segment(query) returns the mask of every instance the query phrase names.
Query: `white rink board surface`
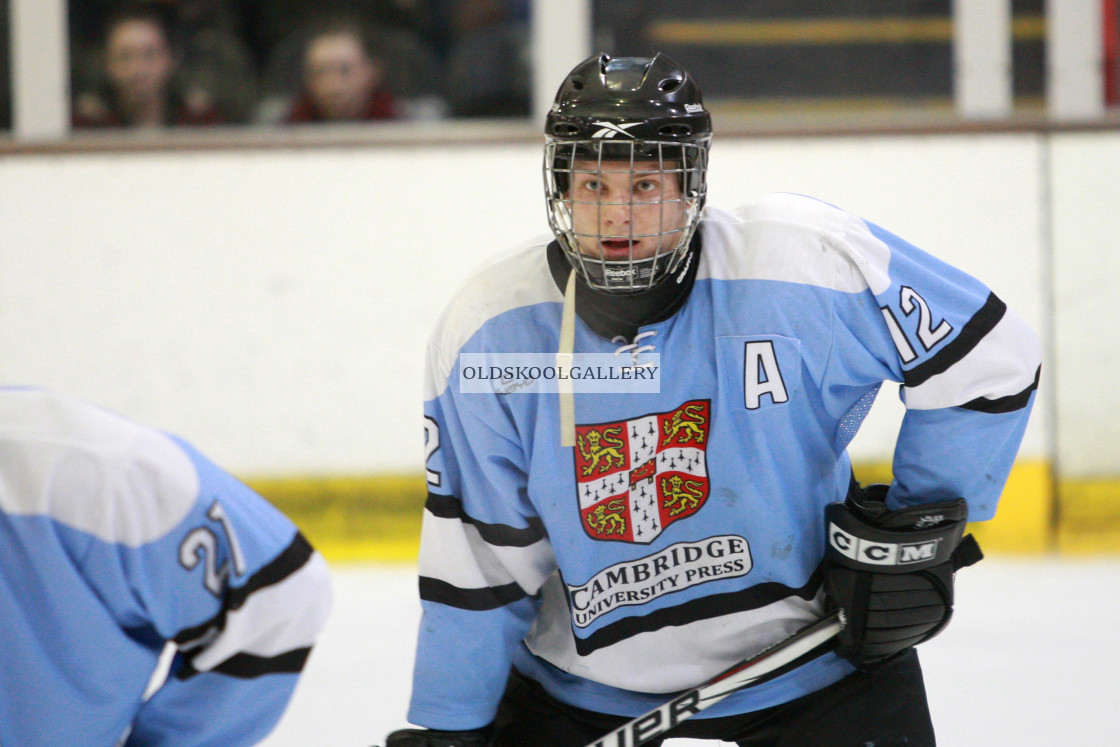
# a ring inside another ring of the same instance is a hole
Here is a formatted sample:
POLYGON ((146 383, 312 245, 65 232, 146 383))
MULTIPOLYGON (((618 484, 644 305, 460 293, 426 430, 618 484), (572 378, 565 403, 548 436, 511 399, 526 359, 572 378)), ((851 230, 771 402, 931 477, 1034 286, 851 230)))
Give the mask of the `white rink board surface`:
MULTIPOLYGON (((0 381, 50 386, 97 402, 190 439, 237 475, 361 474, 422 469, 421 382, 425 342, 449 295, 486 256, 547 232, 538 145, 495 143, 490 145, 325 147, 306 149, 24 154, 0 158, 0 381)), ((1084 144, 1072 133, 1048 150, 1046 137, 1035 132, 969 135, 716 139, 712 152, 710 203, 728 208, 771 191, 805 192, 860 214, 982 278, 1044 334, 1049 334, 1049 240, 1045 186, 1050 174, 1064 182, 1051 190, 1064 198, 1053 244, 1063 267, 1063 288, 1075 288, 1099 266, 1109 289, 1117 283, 1115 262, 1095 264, 1095 256, 1117 256, 1115 210, 1090 208, 1094 221, 1079 220, 1075 196, 1085 193, 1105 207, 1116 203, 1116 182, 1104 165, 1120 159, 1120 133, 1102 133, 1084 144)), ((889 460, 900 411, 894 386, 887 388, 851 451, 857 460, 889 460)), ((1066 425, 1076 450, 1078 434, 1115 430, 1120 388, 1099 386, 1088 403, 1073 389, 1065 406, 1096 420, 1066 425)), ((1056 349, 1081 355, 1085 329, 1107 340, 1120 335, 1120 318, 1113 314, 1087 321, 1082 308, 1072 304, 1057 335, 1076 328, 1075 345, 1056 349)), ((1044 378, 1042 394, 1021 453, 1032 460, 1051 456, 1049 379, 1044 378)), ((1114 445, 1094 463, 1118 462, 1114 445)))
MULTIPOLYGON (((939 744, 945 747, 1054 747, 1058 745, 1114 745, 1120 741, 1120 677, 1120 650, 1115 641, 1115 621, 1120 605, 1113 591, 1120 587, 1120 561, 987 560, 958 574, 956 616, 946 632, 920 647, 939 744)), ((286 715, 263 747, 368 747, 382 743, 386 732, 403 727, 410 686, 412 656, 419 615, 414 566, 343 565, 334 568, 335 608, 286 715)), ((699 747, 724 743, 698 740, 669 740, 666 747, 699 747)))

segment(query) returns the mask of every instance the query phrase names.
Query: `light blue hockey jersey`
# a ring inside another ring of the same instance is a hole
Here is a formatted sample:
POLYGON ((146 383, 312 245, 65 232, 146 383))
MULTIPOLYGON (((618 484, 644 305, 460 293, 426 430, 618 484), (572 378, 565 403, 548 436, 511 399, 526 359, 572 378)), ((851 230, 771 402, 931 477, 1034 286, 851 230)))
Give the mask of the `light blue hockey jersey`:
POLYGON ((326 564, 285 517, 186 443, 87 404, 39 389, 0 388, 0 743, 6 747, 111 747, 116 744, 232 747, 257 743, 272 729, 285 708, 310 649, 324 623, 331 599, 326 564), (167 680, 145 701, 144 696, 166 643, 173 640, 179 651, 167 680))
MULTIPOLYGON (((419 560, 423 612, 409 721, 432 728, 473 728, 492 721, 511 663, 561 701, 595 711, 636 716, 822 616, 824 605, 819 568, 825 548, 823 507, 846 496, 852 471, 846 450, 883 381, 899 382, 907 410, 897 439, 891 507, 964 496, 974 521, 991 518, 1022 437, 1037 385, 1041 344, 1027 325, 982 283, 861 218, 804 196, 775 195, 731 213, 710 209, 701 224, 700 266, 689 298, 669 320, 641 327, 643 355, 659 355, 659 393, 574 395, 575 447, 561 447, 560 399, 556 393, 523 394, 506 382, 487 393, 465 392, 463 354, 549 353, 559 350, 563 299, 547 267, 543 244, 512 253, 483 268, 452 300, 429 345, 425 413, 429 491, 419 560)), ((848 663, 830 653, 774 681, 736 693, 702 714, 711 718, 770 707, 829 685, 853 671, 848 663)), ((620 347, 576 322, 575 353, 613 353, 620 347)))

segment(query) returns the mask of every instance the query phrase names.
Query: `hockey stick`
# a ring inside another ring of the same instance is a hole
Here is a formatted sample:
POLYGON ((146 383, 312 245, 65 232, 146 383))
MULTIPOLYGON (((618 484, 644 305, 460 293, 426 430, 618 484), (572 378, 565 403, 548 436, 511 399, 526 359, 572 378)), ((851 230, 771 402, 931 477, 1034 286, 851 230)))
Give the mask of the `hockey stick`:
POLYGON ((678 724, 741 689, 773 679, 801 665, 831 649, 841 628, 837 612, 828 616, 751 657, 736 664, 704 683, 675 697, 670 701, 634 719, 585 747, 636 747, 664 734, 678 724))

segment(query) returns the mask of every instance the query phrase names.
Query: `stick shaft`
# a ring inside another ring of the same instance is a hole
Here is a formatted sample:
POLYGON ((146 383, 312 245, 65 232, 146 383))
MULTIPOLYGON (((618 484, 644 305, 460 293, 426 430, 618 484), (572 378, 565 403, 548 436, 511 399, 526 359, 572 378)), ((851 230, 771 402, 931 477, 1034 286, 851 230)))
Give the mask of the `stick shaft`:
POLYGON ((685 720, 722 700, 732 693, 749 686, 773 679, 801 665, 831 649, 840 630, 838 615, 833 613, 763 651, 733 666, 699 686, 678 695, 664 704, 634 719, 587 746, 592 747, 636 747, 662 735, 685 720))

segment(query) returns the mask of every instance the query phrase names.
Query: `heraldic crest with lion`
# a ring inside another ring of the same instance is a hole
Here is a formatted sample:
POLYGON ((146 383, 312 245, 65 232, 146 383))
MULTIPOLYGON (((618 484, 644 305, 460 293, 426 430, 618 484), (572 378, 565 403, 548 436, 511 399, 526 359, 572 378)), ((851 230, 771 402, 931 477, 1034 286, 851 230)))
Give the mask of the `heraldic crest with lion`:
POLYGON ((575 470, 582 524, 585 531, 592 539, 649 544, 670 524, 693 515, 704 505, 709 493, 706 451, 710 430, 711 400, 690 400, 671 411, 644 415, 630 420, 576 427, 575 470))

